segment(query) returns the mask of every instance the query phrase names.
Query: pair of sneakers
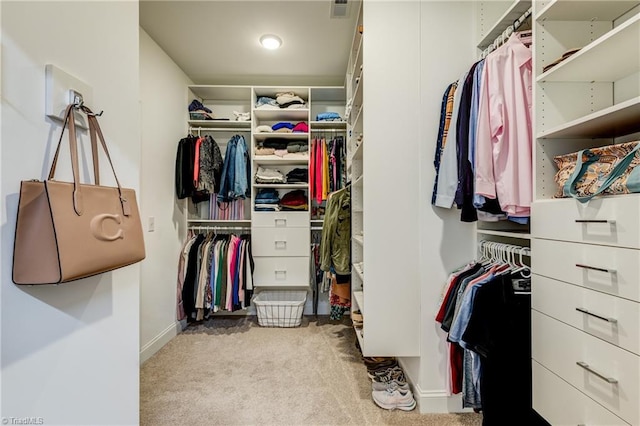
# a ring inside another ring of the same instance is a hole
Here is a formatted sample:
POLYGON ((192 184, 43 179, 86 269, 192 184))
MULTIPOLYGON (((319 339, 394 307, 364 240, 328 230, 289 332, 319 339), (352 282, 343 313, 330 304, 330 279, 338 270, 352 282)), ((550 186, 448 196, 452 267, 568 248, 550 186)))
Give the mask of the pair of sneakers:
POLYGON ((411 391, 407 389, 405 390, 398 386, 389 386, 387 389, 379 391, 372 391, 372 397, 376 405, 384 409, 391 410, 397 409, 405 411, 410 411, 416 408, 416 402, 411 391))

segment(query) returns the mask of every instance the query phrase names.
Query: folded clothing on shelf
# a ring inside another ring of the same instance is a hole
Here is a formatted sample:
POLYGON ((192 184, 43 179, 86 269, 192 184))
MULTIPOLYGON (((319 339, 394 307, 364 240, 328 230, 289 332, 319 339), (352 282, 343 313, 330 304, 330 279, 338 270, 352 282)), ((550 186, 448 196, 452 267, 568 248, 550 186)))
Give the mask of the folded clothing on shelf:
POLYGON ((263 106, 268 105, 278 108, 279 108, 279 106, 276 100, 276 99, 270 97, 264 96, 259 96, 254 107, 259 108, 263 106))
POLYGON ((260 133, 269 133, 273 132, 273 130, 271 126, 267 125, 260 125, 256 127, 255 132, 260 133))
POLYGON ((255 175, 255 179, 256 183, 285 183, 286 181, 284 176, 279 170, 273 169, 265 168, 258 166, 258 168, 255 175))
POLYGON ((290 142, 287 146, 287 150, 289 153, 293 153, 302 152, 308 151, 308 142, 297 141, 295 142, 290 142))
POLYGON ((282 211, 278 205, 268 205, 256 204, 254 208, 255 211, 272 212, 282 211))
POLYGON ((280 201, 280 206, 283 210, 287 209, 294 210, 308 210, 308 201, 307 196, 304 190, 299 189, 289 192, 284 195, 280 201))
POLYGON ((316 119, 318 121, 342 121, 341 117, 338 113, 334 112, 325 112, 317 114, 316 119))
POLYGON ((234 114, 236 118, 236 121, 250 121, 251 119, 251 113, 249 112, 243 112, 233 111, 234 114))
POLYGON ((189 112, 203 111, 204 112, 208 113, 212 113, 212 110, 204 106, 201 102, 196 99, 195 99, 189 104, 188 108, 189 112))
POLYGON ((258 191, 255 197, 255 204, 279 204, 280 200, 278 190, 271 188, 263 188, 258 191))
POLYGON ((308 169, 304 168, 296 168, 287 173, 286 178, 287 183, 308 183, 308 169))
POLYGON ((292 123, 288 122, 279 122, 273 125, 272 126, 272 130, 275 132, 284 129, 291 131, 294 127, 294 125, 292 123))
POLYGON ((292 132, 295 132, 308 133, 309 129, 309 127, 307 123, 305 122, 299 122, 292 128, 292 132))
POLYGON ((292 92, 285 92, 283 93, 277 93, 276 98, 277 104, 282 108, 289 108, 293 106, 301 105, 304 106, 305 102, 303 99, 296 95, 292 92))
POLYGON ((273 148, 269 148, 259 147, 261 146, 257 147, 256 146, 255 153, 258 157, 259 156, 273 155, 275 153, 275 149, 273 148))
POLYGON ((289 140, 281 138, 267 138, 269 139, 265 139, 262 143, 262 147, 267 148, 279 149, 283 149, 286 150, 287 146, 290 142, 289 140))

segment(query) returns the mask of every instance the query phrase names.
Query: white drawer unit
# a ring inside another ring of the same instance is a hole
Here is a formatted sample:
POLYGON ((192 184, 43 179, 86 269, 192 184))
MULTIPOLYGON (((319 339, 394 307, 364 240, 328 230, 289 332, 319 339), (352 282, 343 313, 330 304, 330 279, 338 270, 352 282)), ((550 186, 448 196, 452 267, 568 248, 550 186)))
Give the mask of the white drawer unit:
MULTIPOLYGON (((536 255, 532 258, 532 270, 537 274, 560 280, 635 301, 640 301, 640 251, 631 249, 538 239, 534 238, 531 243, 532 252, 536 255)), ((637 217, 635 221, 640 223, 637 217)))
MULTIPOLYGON (((640 423, 640 363, 640 357, 634 354, 581 331, 539 312, 532 310, 532 358, 572 385, 577 389, 630 424, 636 425, 640 423)), ((562 395, 555 392, 556 397, 562 395)))
POLYGON ((545 277, 534 275, 532 279, 532 308, 559 320, 585 332, 622 348, 640 355, 640 304, 635 302, 624 299, 545 277))
POLYGON ((594 198, 587 203, 583 204, 573 199, 557 199, 536 201, 532 205, 532 214, 535 218, 531 224, 531 233, 533 238, 540 238, 633 248, 640 248, 640 195, 636 194, 594 198))
POLYGON ((308 228, 254 228, 252 232, 252 248, 254 257, 265 256, 304 256, 309 257, 310 253, 310 232, 308 228))
POLYGON ((558 426, 594 425, 610 426, 629 425, 627 423, 582 393, 534 360, 532 364, 533 376, 533 408, 548 421, 551 425, 558 426))
POLYGON ((273 227, 278 228, 301 227, 305 227, 309 230, 310 222, 310 216, 308 211, 303 212, 252 212, 252 227, 273 227))
POLYGON ((255 257, 254 286, 259 287, 305 287, 309 286, 309 275, 310 261, 309 257, 255 257))

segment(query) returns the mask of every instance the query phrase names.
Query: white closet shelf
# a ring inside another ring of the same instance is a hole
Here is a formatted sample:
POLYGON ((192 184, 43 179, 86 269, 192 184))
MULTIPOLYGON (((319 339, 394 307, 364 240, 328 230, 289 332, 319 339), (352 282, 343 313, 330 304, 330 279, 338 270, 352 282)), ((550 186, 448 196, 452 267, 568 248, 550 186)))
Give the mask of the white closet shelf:
POLYGON ((265 132, 264 132, 254 133, 253 135, 256 140, 263 140, 271 138, 279 138, 297 140, 301 140, 308 141, 309 133, 294 132, 290 133, 265 132))
POLYGON ((308 158, 296 158, 290 159, 286 158, 282 158, 274 155, 275 156, 254 156, 252 161, 256 164, 279 165, 308 165, 308 158))
POLYGON ((358 39, 357 43, 357 47, 353 46, 356 53, 354 57, 355 59, 352 67, 349 74, 353 77, 355 73, 356 74, 360 72, 358 68, 362 64, 362 60, 363 48, 362 50, 363 43, 363 39, 362 35, 356 34, 356 38, 358 39))
POLYGON ((497 230, 493 230, 477 229, 477 234, 499 236, 519 239, 530 240, 532 235, 530 233, 526 233, 519 231, 511 231, 503 230, 501 231, 497 230))
POLYGON ((322 129, 337 130, 346 130, 347 125, 346 121, 310 121, 310 127, 312 131, 319 129, 324 130, 322 129))
POLYGON ((477 47, 482 50, 489 46, 496 38, 519 18, 532 6, 531 0, 514 0, 512 4, 487 32, 485 33, 483 38, 478 42, 477 47))
POLYGON ((251 86, 225 86, 203 85, 192 85, 187 88, 192 91, 194 95, 200 98, 204 101, 208 100, 241 101, 249 106, 251 98, 251 86))
POLYGON ((632 133, 640 130, 640 97, 636 97, 626 101, 568 122, 564 124, 539 133, 537 138, 579 138, 586 137, 590 138, 615 137, 632 133))
POLYGON ((308 188, 309 184, 297 184, 293 183, 287 184, 261 184, 255 183, 253 186, 256 188, 266 188, 287 189, 304 189, 308 188))
POLYGON ((621 16, 639 4, 639 1, 612 1, 600 2, 591 0, 585 1, 573 1, 553 0, 537 14, 536 20, 541 21, 547 20, 552 21, 612 21, 621 16))
MULTIPOLYGON (((364 273, 360 266, 353 264, 353 269, 356 273, 362 282, 364 283, 364 273)), ((362 305, 361 308, 362 310, 362 305)))
POLYGON ((637 45, 640 38, 640 13, 636 15, 586 46, 569 58, 537 77, 537 82, 613 82, 640 71, 640 50, 637 45), (603 64, 613 64, 610 66, 603 66, 603 64))
POLYGON ((311 224, 312 223, 321 224, 324 222, 324 219, 310 219, 311 224))
POLYGON ((363 156, 363 144, 362 141, 355 150, 354 150, 352 158, 352 162, 354 160, 361 160, 363 156))
POLYGON ((188 120, 188 124, 190 127, 213 128, 229 129, 229 131, 233 131, 235 129, 251 129, 251 121, 211 120, 188 120))
POLYGON ((297 121, 309 121, 309 109, 254 109, 253 112, 255 117, 260 120, 267 121, 288 121, 292 120, 297 121))
POLYGON ((362 235, 355 235, 353 236, 352 237, 353 241, 357 242, 359 245, 363 246, 364 244, 364 240, 362 235))
POLYGON ((355 328, 354 326, 355 333, 357 337, 360 347, 360 348, 364 348, 364 342, 363 329, 361 328, 355 328))
MULTIPOLYGON (((362 117, 362 115, 363 107, 360 107, 357 112, 355 117, 352 121, 350 120, 351 126, 354 127, 358 127, 357 124, 362 117)), ((353 108, 350 113, 350 117, 348 118, 352 118, 351 117, 353 113, 353 108)))
POLYGON ((364 292, 362 291, 354 291, 353 294, 359 309, 361 313, 364 317, 365 312, 364 307, 364 292))

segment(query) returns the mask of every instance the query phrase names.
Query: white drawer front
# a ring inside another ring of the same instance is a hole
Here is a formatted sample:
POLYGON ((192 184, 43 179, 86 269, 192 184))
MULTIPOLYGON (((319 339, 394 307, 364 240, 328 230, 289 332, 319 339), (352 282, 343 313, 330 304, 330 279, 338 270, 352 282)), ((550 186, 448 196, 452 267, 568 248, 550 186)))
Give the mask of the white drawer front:
POLYGON ((533 308, 592 335, 640 355, 640 304, 632 301, 586 289, 582 287, 540 276, 534 275, 532 279, 532 304, 533 308))
POLYGON ((308 211, 302 212, 254 212, 252 214, 252 227, 274 227, 278 228, 299 227, 310 227, 310 216, 308 211))
POLYGON ((531 231, 532 237, 609 245, 633 248, 640 248, 640 196, 636 194, 596 198, 584 204, 572 199, 562 199, 537 201, 532 204, 532 216, 531 231))
POLYGON ((533 408, 552 425, 557 426, 598 425, 607 426, 628 425, 628 424, 567 383, 535 361, 532 363, 533 377, 533 408))
POLYGON ((532 251, 532 269, 537 274, 564 281, 631 300, 640 301, 640 250, 626 249, 604 246, 553 241, 534 238, 531 243, 532 251))
POLYGON ((310 232, 308 228, 254 228, 252 232, 252 248, 254 256, 310 256, 310 232))
POLYGON ((281 286, 286 287, 298 287, 309 286, 309 279, 310 261, 309 257, 255 257, 254 286, 261 287, 277 287, 281 286))
POLYGON ((640 407, 637 403, 640 399, 640 357, 610 344, 536 311, 532 309, 532 358, 574 386, 579 390, 627 422, 636 425, 640 423, 640 407), (582 368, 578 363, 584 363, 582 368))

